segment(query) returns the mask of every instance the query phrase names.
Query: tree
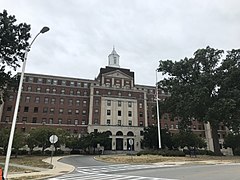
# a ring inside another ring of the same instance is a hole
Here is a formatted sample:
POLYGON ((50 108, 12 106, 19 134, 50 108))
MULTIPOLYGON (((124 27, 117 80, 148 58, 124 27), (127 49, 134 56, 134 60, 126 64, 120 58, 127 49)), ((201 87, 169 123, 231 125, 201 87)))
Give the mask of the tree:
POLYGON ((26 134, 24 134, 24 133, 20 131, 16 131, 14 135, 14 138, 12 147, 14 148, 15 156, 16 157, 18 156, 19 148, 21 148, 26 145, 26 134))
POLYGON ((7 87, 12 85, 12 84, 16 78, 16 77, 12 76, 12 75, 11 71, 6 72, 7 67, 15 71, 18 66, 19 68, 19 62, 23 61, 24 57, 24 53, 29 44, 28 42, 27 42, 30 37, 30 26, 25 23, 16 24, 16 20, 15 16, 8 15, 7 11, 3 9, 3 13, 0 13, 0 104, 1 104, 7 92, 7 87))
POLYGON ((229 147, 232 148, 234 156, 235 155, 240 155, 238 154, 237 154, 237 150, 240 150, 240 134, 236 134, 230 133, 231 134, 227 134, 229 135, 225 137, 224 141, 224 145, 225 147, 229 147))
POLYGON ((197 136, 197 135, 190 131, 180 131, 180 133, 174 134, 173 138, 173 142, 175 147, 180 147, 182 148, 187 147, 189 151, 190 150, 192 149, 190 148, 201 148, 206 147, 206 145, 205 141, 201 138, 197 136))
POLYGON ((234 92, 230 92, 228 85, 234 81, 234 73, 239 73, 239 67, 235 67, 239 62, 239 50, 234 50, 229 53, 225 60, 221 64, 221 59, 223 54, 223 50, 213 49, 215 48, 205 47, 207 48, 197 50, 192 58, 185 58, 179 61, 174 62, 170 60, 162 61, 161 59, 158 71, 159 71, 168 76, 158 83, 162 88, 171 93, 171 96, 164 102, 168 112, 172 114, 172 115, 181 119, 182 124, 185 124, 185 128, 191 121, 193 117, 199 121, 205 122, 209 121, 212 129, 212 134, 214 147, 214 151, 217 155, 221 155, 219 143, 218 133, 217 131, 220 123, 229 126, 233 124, 233 119, 239 119, 239 110, 236 109, 239 102, 239 95, 233 93, 239 91, 239 85, 236 87, 237 80, 230 89, 234 92), (236 71, 229 70, 234 67, 236 71), (230 59, 233 63, 228 63, 230 59))
MULTIPOLYGON (((151 126, 144 128, 143 137, 143 141, 142 139, 143 146, 152 149, 157 149, 159 147, 158 142, 158 127, 156 126, 151 126)), ((161 144, 162 148, 167 148, 172 149, 173 145, 172 143, 172 139, 170 133, 165 129, 161 129, 161 144)))

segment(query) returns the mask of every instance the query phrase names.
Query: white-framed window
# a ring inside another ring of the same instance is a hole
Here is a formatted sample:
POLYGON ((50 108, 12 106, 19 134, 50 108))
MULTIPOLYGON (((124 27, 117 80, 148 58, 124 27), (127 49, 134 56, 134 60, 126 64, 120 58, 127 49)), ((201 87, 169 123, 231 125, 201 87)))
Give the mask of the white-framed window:
POLYGON ((107 100, 107 106, 111 106, 111 100, 107 100))

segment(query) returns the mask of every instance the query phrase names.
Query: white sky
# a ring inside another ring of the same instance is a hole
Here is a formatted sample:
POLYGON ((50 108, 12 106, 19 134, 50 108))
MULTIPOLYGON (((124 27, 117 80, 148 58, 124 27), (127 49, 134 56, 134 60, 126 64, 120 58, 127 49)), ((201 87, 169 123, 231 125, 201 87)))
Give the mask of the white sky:
POLYGON ((31 73, 37 73, 90 79, 94 79, 98 74, 101 67, 107 66, 108 60, 108 56, 111 52, 114 45, 118 54, 120 55, 120 66, 123 68, 128 68, 135 72, 135 81, 137 84, 150 85, 154 85, 156 80, 155 75, 155 70, 158 66, 159 60, 179 60, 185 57, 191 57, 196 50, 208 46, 219 49, 228 50, 239 48, 240 36, 240 0, 0 0, 0 10, 6 9, 10 15, 15 15, 18 23, 25 22, 31 25, 31 33, 33 38, 40 30, 44 26, 48 26, 50 31, 38 37, 31 50, 28 57, 26 72, 31 73))

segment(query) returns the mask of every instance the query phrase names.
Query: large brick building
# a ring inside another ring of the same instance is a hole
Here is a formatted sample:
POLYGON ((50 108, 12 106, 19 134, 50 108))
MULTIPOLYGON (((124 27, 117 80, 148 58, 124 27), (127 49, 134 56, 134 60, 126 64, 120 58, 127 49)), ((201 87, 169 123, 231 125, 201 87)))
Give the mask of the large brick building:
MULTIPOLYGON (((134 139, 133 149, 138 151, 142 148, 140 144, 144 127, 151 125, 156 124, 155 110, 156 106, 155 95, 155 86, 135 85, 134 73, 130 69, 120 68, 119 63, 119 57, 114 48, 112 52, 108 57, 108 66, 101 68, 97 78, 93 80, 87 79, 63 77, 38 74, 25 74, 20 104, 17 121, 17 128, 27 132, 30 128, 36 128, 42 126, 47 126, 65 129, 70 132, 79 135, 89 132, 99 131, 100 132, 107 131, 112 139, 111 150, 126 150, 130 147, 128 139, 134 139)), ((7 100, 1 108, 2 113, 0 121, 0 126, 10 126, 12 120, 16 97, 16 93, 12 92, 7 100)), ((209 149, 212 149, 211 136, 209 125, 201 123, 197 121, 193 121, 192 128, 195 133, 207 140, 209 149)), ((170 120, 166 113, 161 120, 161 128, 168 128, 172 134, 178 132, 178 119, 170 120)), ((160 99, 166 98, 169 94, 160 90, 159 95, 160 99)), ((221 139, 224 135, 225 131, 219 133, 221 139)))

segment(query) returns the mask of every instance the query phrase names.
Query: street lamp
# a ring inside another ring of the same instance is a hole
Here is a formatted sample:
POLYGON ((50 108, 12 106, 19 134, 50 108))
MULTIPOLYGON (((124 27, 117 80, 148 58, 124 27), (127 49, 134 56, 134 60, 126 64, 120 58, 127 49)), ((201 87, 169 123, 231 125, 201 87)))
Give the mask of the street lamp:
POLYGON ((156 106, 157 114, 158 128, 158 135, 159 149, 161 149, 161 137, 160 130, 161 132, 160 125, 160 116, 159 118, 160 115, 159 110, 160 106, 159 108, 159 103, 158 88, 158 81, 157 74, 158 70, 156 68, 156 106))
POLYGON ((28 52, 30 51, 32 45, 35 40, 39 35, 44 33, 50 30, 49 29, 48 27, 43 27, 40 32, 36 35, 30 44, 26 49, 25 51, 23 64, 22 66, 22 70, 20 80, 18 90, 15 107, 12 123, 11 130, 9 138, 7 153, 6 158, 4 170, 4 174, 3 176, 6 180, 8 172, 9 162, 10 159, 12 146, 14 134, 16 123, 18 111, 20 100, 21 92, 22 88, 23 80, 26 64, 28 52))

